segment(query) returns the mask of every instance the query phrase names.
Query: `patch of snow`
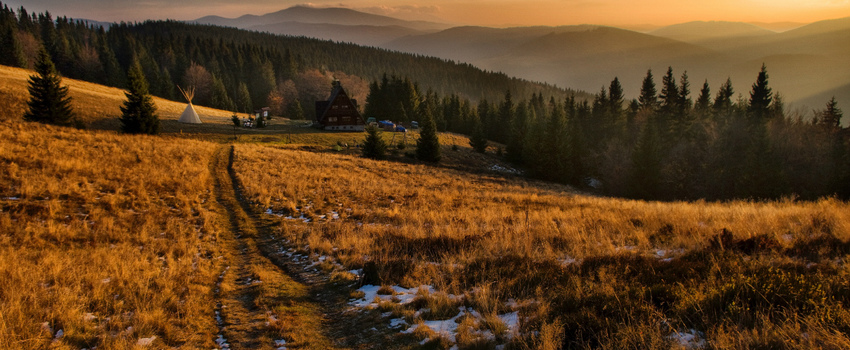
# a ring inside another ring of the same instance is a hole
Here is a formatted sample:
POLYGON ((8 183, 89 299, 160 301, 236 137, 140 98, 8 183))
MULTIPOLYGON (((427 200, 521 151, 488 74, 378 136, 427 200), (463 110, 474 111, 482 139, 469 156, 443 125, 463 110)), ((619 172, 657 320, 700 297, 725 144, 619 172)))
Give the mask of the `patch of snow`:
POLYGON ((506 326, 508 329, 508 334, 519 334, 519 315, 517 311, 509 313, 498 316, 506 326))
POLYGON ((220 334, 218 334, 217 338, 215 341, 218 345, 220 349, 230 349, 230 346, 226 339, 220 334))
POLYGON ((565 266, 564 267, 574 264, 578 262, 576 259, 569 256, 565 256, 564 258, 557 260, 560 262, 561 266, 565 266))
POLYGON ((599 189, 602 187, 602 183, 600 180, 593 178, 589 178, 585 180, 588 186, 595 189, 599 189))
POLYGON ((706 343, 703 337, 702 332, 697 331, 694 329, 690 329, 686 332, 676 332, 668 335, 668 339, 687 349, 701 349, 705 347, 706 343))
POLYGON ((497 172, 506 173, 511 174, 518 175, 522 174, 522 172, 516 169, 515 169, 508 167, 504 167, 497 164, 495 164, 491 166, 490 165, 489 170, 497 172))
MULTIPOLYGON (((447 320, 425 321, 422 324, 426 326, 433 331, 445 337, 452 342, 456 342, 456 337, 457 329, 459 324, 456 320, 466 314, 463 307, 459 307, 460 312, 455 316, 447 320)), ((420 324, 417 324, 401 332, 408 334, 414 332, 418 328, 420 324)))
POLYGON ((391 286, 395 293, 395 295, 378 295, 378 290, 382 287, 373 285, 366 285, 356 290, 364 293, 364 297, 350 302, 351 305, 358 307, 374 307, 378 306, 374 301, 376 297, 380 298, 383 301, 390 301, 394 297, 398 298, 401 304, 406 304, 413 301, 420 288, 424 288, 431 292, 434 290, 432 286, 424 285, 418 288, 409 288, 409 289, 398 286, 391 286))
POLYGON ((398 319, 394 319, 390 320, 390 328, 398 328, 407 325, 407 322, 402 318, 396 318, 398 319))
POLYGON ((137 346, 150 346, 157 337, 155 335, 147 338, 142 338, 138 339, 137 344, 137 346))
POLYGON ((18 197, 5 197, 2 199, 7 200, 20 200, 20 198, 18 197))
POLYGON ((63 329, 59 329, 56 333, 54 337, 54 341, 55 340, 61 339, 64 335, 64 333, 63 329))
POLYGON ((101 280, 101 282, 105 284, 110 282, 111 280, 112 279, 108 277, 101 280))

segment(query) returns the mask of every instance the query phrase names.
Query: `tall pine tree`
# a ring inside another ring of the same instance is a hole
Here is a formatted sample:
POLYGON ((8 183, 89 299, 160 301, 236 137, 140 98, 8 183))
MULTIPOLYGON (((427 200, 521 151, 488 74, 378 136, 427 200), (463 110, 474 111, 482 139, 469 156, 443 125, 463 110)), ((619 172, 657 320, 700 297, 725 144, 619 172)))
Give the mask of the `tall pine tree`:
POLYGON ((436 124, 430 109, 426 104, 423 104, 419 107, 421 120, 420 125, 420 137, 417 141, 416 155, 418 159, 433 162, 438 162, 441 158, 441 152, 440 145, 437 133, 436 124))
POLYGON ((386 158, 387 145, 383 138, 381 137, 379 128, 370 125, 366 128, 367 136, 364 142, 362 150, 362 156, 371 159, 382 160, 386 158))
POLYGON ((122 126, 122 132, 136 134, 158 134, 160 123, 153 100, 148 91, 148 85, 142 70, 141 65, 135 60, 128 70, 127 76, 129 87, 125 95, 127 99, 121 107, 122 115, 120 119, 122 126))
POLYGON ((473 116, 473 131, 470 137, 470 145, 476 152, 483 153, 486 151, 487 145, 487 138, 482 124, 480 120, 477 116, 473 116))
POLYGON ((39 52, 38 60, 36 64, 36 71, 37 75, 30 76, 28 90, 30 94, 30 99, 27 103, 28 109, 24 116, 24 120, 67 126, 74 124, 75 120, 74 112, 71 105, 71 99, 69 95, 67 86, 61 86, 61 78, 58 74, 46 50, 43 47, 39 52))

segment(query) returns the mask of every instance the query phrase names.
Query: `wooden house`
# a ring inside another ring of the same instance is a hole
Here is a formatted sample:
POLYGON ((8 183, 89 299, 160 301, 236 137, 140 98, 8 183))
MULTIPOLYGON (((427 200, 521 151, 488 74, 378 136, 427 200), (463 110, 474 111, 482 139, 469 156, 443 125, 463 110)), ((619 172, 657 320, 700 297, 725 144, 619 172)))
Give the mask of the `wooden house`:
POLYGON ((316 124, 327 130, 354 131, 365 131, 365 122, 362 116, 358 110, 356 100, 350 98, 342 87, 339 81, 334 81, 332 91, 327 101, 316 101, 316 124))

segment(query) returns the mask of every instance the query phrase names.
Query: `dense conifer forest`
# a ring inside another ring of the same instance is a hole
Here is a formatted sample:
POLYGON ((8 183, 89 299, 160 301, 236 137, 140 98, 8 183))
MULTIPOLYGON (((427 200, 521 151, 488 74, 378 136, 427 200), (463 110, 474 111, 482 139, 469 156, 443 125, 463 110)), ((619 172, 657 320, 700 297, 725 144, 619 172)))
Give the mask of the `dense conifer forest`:
POLYGON ((484 71, 470 65, 440 59, 308 38, 283 36, 213 26, 190 24, 174 21, 154 21, 114 24, 107 29, 64 17, 53 18, 50 13, 30 14, 23 7, 16 10, 0 3, 0 64, 33 69, 39 48, 43 45, 62 76, 123 88, 127 88, 126 73, 135 59, 140 63, 153 95, 174 100, 179 99, 178 86, 195 86, 195 104, 246 113, 260 107, 269 106, 275 115, 311 118, 313 101, 327 98, 332 79, 339 79, 353 97, 364 99, 369 81, 379 79, 385 72, 410 78, 427 88, 443 94, 456 93, 474 101, 497 98, 507 89, 526 97, 536 93, 562 97, 575 92, 544 84, 535 83, 509 77, 505 74, 484 71))
POLYGON ((846 199, 850 194, 850 132, 840 124, 843 114, 834 97, 810 119, 786 113, 781 96, 770 89, 766 67, 761 67, 749 92, 737 93, 729 79, 714 94, 706 81, 693 98, 687 73, 677 78, 670 66, 657 87, 651 70, 646 73, 638 100, 627 101, 617 78, 590 99, 579 99, 573 96, 562 99, 535 93, 529 100, 514 101, 510 89, 497 101, 481 100, 476 105, 455 94, 442 97, 432 91, 422 92, 408 79, 392 77, 373 82, 367 99, 366 116, 381 119, 400 116, 399 120, 414 120, 426 111, 436 119, 437 129, 471 135, 475 150, 482 151, 481 137, 505 146, 496 146, 508 160, 525 169, 529 176, 586 188, 594 188, 610 195, 647 199, 674 200, 722 200, 738 198, 773 199, 788 196, 807 199, 835 195, 846 199))

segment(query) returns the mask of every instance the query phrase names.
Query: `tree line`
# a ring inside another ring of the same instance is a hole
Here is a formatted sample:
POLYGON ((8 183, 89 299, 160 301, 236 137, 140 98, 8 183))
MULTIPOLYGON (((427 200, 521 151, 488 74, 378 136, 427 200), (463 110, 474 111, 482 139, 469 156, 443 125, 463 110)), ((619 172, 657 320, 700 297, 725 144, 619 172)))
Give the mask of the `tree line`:
POLYGON ((342 43, 299 37, 282 36, 236 29, 169 21, 147 21, 143 23, 116 23, 107 29, 65 17, 53 18, 49 12, 29 14, 23 6, 15 11, 0 2, 0 64, 34 69, 41 46, 47 51, 58 72, 63 76, 121 88, 128 88, 127 72, 137 60, 147 81, 152 95, 174 100, 180 98, 176 86, 195 87, 195 104, 233 111, 248 112, 260 107, 270 106, 273 114, 297 118, 314 118, 313 101, 327 99, 332 79, 339 79, 354 98, 365 99, 368 81, 377 80, 391 66, 394 74, 406 76, 441 94, 456 93, 473 100, 498 98, 506 89, 528 96, 536 92, 560 97, 577 92, 509 77, 505 74, 485 71, 470 65, 434 58, 342 43))
POLYGON ((572 95, 562 98, 534 93, 530 98, 517 101, 509 89, 496 103, 483 99, 476 104, 456 94, 441 96, 432 90, 423 91, 408 78, 385 76, 371 83, 365 113, 366 117, 399 121, 424 119, 426 113, 439 130, 470 135, 473 148, 483 153, 489 140, 504 145, 504 158, 523 168, 532 177, 583 187, 593 187, 607 194, 634 198, 667 200, 694 199, 724 200, 737 198, 772 199, 793 195, 807 199, 833 195, 850 199, 850 130, 840 124, 843 115, 834 97, 810 119, 786 114, 781 96, 769 87, 767 68, 762 66, 749 93, 737 95, 729 79, 713 93, 706 80, 693 98, 687 72, 677 77, 670 66, 657 86, 651 69, 646 73, 638 99, 627 100, 617 77, 589 99, 572 95))

